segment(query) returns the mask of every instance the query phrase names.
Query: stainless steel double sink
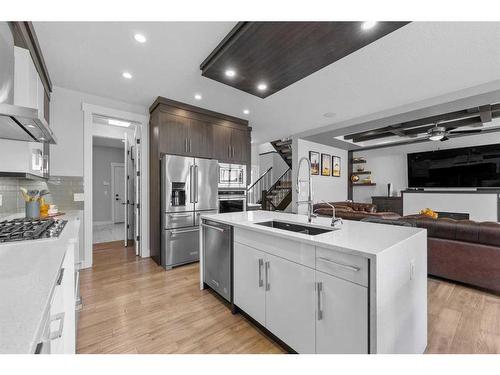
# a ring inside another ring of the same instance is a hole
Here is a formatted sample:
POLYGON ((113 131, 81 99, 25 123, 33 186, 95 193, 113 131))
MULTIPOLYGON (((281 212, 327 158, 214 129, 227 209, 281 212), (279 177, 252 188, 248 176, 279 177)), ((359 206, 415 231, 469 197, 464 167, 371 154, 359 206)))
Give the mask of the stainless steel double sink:
POLYGON ((317 235, 330 232, 337 229, 334 228, 330 229, 321 228, 305 225, 297 224, 293 224, 285 222, 273 220, 272 221, 260 222, 255 224, 282 230, 309 235, 317 235))

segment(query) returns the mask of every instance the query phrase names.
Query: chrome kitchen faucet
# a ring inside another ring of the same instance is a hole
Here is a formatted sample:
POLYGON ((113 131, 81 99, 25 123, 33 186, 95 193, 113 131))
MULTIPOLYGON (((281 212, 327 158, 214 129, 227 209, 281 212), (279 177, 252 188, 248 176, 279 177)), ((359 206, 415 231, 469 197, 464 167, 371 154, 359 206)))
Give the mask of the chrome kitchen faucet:
POLYGON ((308 200, 302 201, 297 200, 297 207, 301 204, 308 204, 308 209, 307 213, 308 217, 308 222, 311 223, 312 217, 316 217, 318 215, 313 214, 313 197, 312 186, 311 169, 311 165, 310 161, 308 157, 302 157, 299 161, 297 171, 297 185, 296 190, 298 197, 300 194, 300 182, 308 182, 308 200), (304 160, 307 162, 308 170, 308 180, 299 180, 300 173, 300 169, 301 165, 304 160))

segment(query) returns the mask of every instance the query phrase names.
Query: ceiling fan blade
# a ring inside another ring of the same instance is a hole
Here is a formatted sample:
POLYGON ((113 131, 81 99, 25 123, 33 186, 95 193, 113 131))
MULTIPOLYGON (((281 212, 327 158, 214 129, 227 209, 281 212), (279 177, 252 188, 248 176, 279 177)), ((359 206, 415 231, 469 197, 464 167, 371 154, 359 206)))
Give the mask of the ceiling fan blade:
POLYGON ((449 134, 459 134, 478 133, 482 132, 482 129, 472 129, 468 130, 460 130, 450 131, 449 134))

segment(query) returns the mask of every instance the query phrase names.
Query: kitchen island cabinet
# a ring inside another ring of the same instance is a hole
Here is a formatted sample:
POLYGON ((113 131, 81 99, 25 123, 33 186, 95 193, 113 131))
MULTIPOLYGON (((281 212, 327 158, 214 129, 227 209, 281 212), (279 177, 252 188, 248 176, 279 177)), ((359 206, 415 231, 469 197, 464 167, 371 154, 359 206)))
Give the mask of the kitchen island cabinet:
MULTIPOLYGON (((312 224, 307 224, 307 216, 265 211, 205 215, 201 218, 233 226, 233 266, 234 311, 240 310, 255 320, 263 329, 279 339, 291 350, 300 353, 424 353, 427 343, 427 244, 426 231, 418 228, 400 227, 346 220, 340 229, 330 227, 329 218, 315 218, 312 224), (316 236, 257 224, 272 220, 315 227, 328 231, 316 236)), ((200 287, 204 289, 203 274, 204 251, 202 242, 201 247, 200 287)))

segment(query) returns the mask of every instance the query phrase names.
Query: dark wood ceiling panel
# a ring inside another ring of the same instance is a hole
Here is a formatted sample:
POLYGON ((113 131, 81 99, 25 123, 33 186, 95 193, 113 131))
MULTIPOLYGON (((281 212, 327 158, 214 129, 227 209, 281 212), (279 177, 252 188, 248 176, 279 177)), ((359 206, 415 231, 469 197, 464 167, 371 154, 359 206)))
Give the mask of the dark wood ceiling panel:
POLYGON ((213 79, 262 98, 269 96, 326 66, 348 55, 407 24, 409 22, 378 22, 372 29, 366 30, 361 29, 362 22, 240 22, 205 60, 200 66, 203 76, 213 79), (265 82, 269 88, 262 92, 257 89, 258 82, 265 82), (231 78, 224 74, 227 69, 235 69, 236 75, 231 78))
POLYGON ((344 140, 351 140, 355 143, 390 137, 396 135, 402 137, 414 137, 420 134, 424 134, 438 123, 449 131, 457 128, 469 126, 482 126, 484 123, 493 121, 492 119, 500 117, 500 103, 491 105, 489 104, 481 106, 442 114, 401 123, 393 124, 372 130, 345 135, 344 140))

